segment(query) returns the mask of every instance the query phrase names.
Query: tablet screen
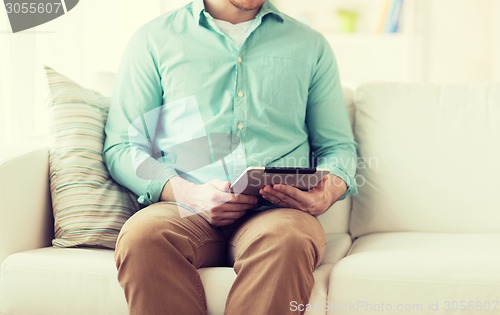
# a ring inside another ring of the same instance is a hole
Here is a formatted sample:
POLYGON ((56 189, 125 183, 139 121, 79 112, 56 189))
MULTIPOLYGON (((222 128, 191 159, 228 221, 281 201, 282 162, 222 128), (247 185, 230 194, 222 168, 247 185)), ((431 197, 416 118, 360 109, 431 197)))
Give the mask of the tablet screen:
POLYGON ((330 173, 328 169, 304 168, 270 167, 249 167, 234 181, 230 189, 230 191, 236 194, 244 194, 256 196, 260 196, 259 191, 261 188, 267 185, 283 184, 299 188, 299 189, 307 191, 317 185, 324 177, 330 173))

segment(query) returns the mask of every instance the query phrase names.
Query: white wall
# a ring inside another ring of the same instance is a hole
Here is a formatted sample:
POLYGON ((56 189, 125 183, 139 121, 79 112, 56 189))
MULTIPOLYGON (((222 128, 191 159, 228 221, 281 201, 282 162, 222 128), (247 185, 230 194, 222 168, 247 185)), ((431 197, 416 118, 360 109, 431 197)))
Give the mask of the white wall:
POLYGON ((0 146, 19 142, 29 136, 45 133, 45 115, 44 100, 46 93, 41 69, 44 64, 51 66, 83 85, 88 85, 96 71, 117 71, 122 52, 132 33, 140 26, 160 14, 160 1, 139 2, 131 0, 86 0, 80 2, 75 8, 59 18, 33 29, 18 33, 11 34, 4 6, 0 6, 0 146))
POLYGON ((491 69, 494 58, 492 47, 493 28, 491 26, 491 14, 495 0, 418 0, 418 6, 420 6, 417 23, 422 34, 424 49, 424 81, 435 83, 455 83, 481 81, 488 81, 492 79, 491 69))
POLYGON ((95 72, 101 70, 116 71, 123 50, 133 32, 141 25, 159 15, 160 11, 160 1, 148 1, 141 3, 130 0, 125 1, 113 0, 100 1, 96 0, 86 0, 80 2, 75 8, 66 15, 42 26, 39 30, 46 30, 52 32, 47 34, 36 34, 36 59, 40 62, 46 63, 83 82, 88 81, 95 72))
POLYGON ((160 8, 162 12, 162 13, 176 9, 192 1, 193 0, 160 0, 160 8))
POLYGON ((496 0, 498 1, 494 1, 493 8, 491 12, 491 21, 492 21, 491 25, 492 41, 492 79, 500 84, 500 23, 500 1, 496 0))

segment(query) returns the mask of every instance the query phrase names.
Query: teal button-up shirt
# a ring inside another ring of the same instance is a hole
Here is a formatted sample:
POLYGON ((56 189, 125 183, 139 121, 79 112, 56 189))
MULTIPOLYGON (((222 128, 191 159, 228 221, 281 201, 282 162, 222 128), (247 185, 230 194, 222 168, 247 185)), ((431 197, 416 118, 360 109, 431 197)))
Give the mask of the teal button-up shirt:
POLYGON ((106 125, 106 141, 103 155, 108 168, 114 179, 137 194, 140 203, 147 205, 158 201, 164 185, 171 177, 178 175, 196 183, 203 183, 217 178, 232 181, 248 166, 309 166, 311 153, 317 167, 326 168, 346 182, 348 190, 344 197, 355 193, 356 147, 345 108, 338 70, 331 48, 321 34, 282 13, 266 2, 252 23, 249 35, 241 47, 218 28, 212 17, 206 12, 202 0, 196 0, 184 7, 160 16, 139 29, 132 38, 123 56, 106 125))

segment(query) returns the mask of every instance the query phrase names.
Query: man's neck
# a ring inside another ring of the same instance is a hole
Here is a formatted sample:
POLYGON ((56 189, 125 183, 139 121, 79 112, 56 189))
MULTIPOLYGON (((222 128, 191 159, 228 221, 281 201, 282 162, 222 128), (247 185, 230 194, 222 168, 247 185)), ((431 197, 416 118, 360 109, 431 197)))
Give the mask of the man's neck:
POLYGON ((213 0, 204 0, 205 6, 205 10, 214 18, 219 20, 223 20, 231 23, 236 24, 252 20, 259 13, 260 7, 256 9, 252 10, 246 10, 238 8, 229 1, 213 0))

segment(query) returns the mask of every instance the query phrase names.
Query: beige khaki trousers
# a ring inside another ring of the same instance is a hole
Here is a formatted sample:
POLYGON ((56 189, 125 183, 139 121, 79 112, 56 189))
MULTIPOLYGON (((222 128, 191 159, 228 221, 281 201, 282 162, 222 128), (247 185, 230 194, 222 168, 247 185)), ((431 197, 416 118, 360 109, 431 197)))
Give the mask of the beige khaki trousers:
POLYGON ((188 315, 207 314, 205 294, 197 268, 219 266, 233 266, 237 276, 228 296, 224 314, 233 315, 268 315, 295 314, 290 309, 290 301, 304 304, 308 302, 314 283, 313 272, 323 258, 325 250, 325 236, 319 221, 308 213, 291 209, 274 209, 260 212, 250 211, 235 223, 221 228, 212 226, 199 215, 181 217, 177 206, 166 203, 157 203, 135 213, 124 225, 118 239, 115 255, 119 281, 124 290, 131 315, 188 315))

